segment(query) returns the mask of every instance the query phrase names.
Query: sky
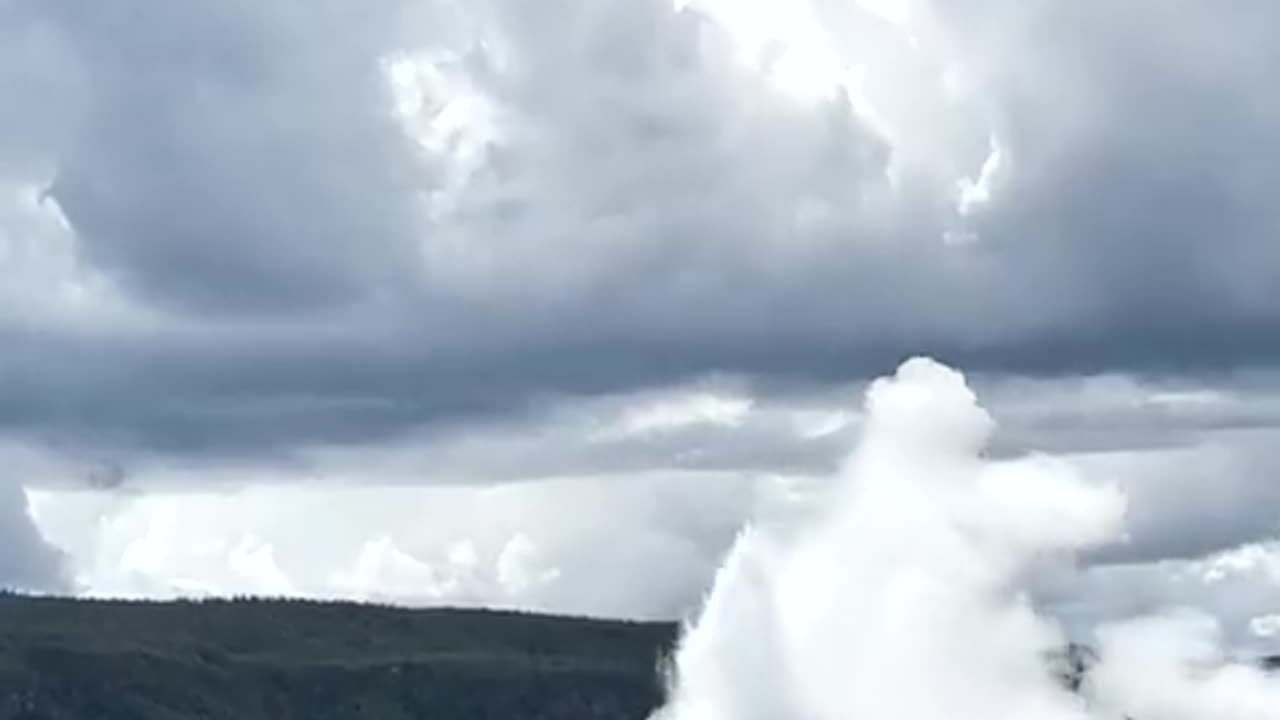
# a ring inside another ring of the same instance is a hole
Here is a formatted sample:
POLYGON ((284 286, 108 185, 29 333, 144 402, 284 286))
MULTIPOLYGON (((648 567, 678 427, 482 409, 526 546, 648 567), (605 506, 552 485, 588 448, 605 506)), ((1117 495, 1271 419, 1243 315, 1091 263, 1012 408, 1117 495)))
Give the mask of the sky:
POLYGON ((1128 495, 1127 536, 1089 551, 1068 587, 1045 587, 1046 600, 1083 619, 1186 603, 1213 609, 1241 643, 1280 642, 1280 333, 1279 98, 1268 90, 1280 61, 1280 7, 1271 2, 983 0, 607 0, 192 1, 0 0, 0 378, 0 585, 41 592, 142 596, 260 593, 427 603, 499 605, 608 616, 681 618, 698 604, 744 521, 791 510, 807 489, 830 481, 863 426, 862 391, 909 356, 931 356, 961 371, 998 423, 989 451, 1002 457, 1043 450, 1128 495))
POLYGON ((865 421, 857 442, 801 523, 752 523, 736 539, 698 616, 686 625, 668 666, 666 704, 652 720, 715 720, 802 717, 833 720, 870 717, 1095 720, 1136 717, 1157 720, 1266 720, 1280 707, 1280 682, 1224 637, 1222 620, 1202 609, 1165 607, 1097 620, 1086 636, 1073 631, 1042 589, 1056 577, 1077 586, 1080 553, 1123 540, 1130 497, 1118 483, 1089 479, 1073 464, 1043 453, 1001 458, 984 453, 998 424, 961 373, 928 358, 915 357, 868 385, 864 397, 865 421))

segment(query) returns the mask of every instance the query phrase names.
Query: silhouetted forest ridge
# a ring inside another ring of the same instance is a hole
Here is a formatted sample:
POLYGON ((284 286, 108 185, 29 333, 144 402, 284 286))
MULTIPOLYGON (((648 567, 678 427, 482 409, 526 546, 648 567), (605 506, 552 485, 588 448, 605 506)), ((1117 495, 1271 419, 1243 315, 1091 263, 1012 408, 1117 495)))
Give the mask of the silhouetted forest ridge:
POLYGON ((676 639, 676 627, 670 624, 617 622, 474 610, 412 610, 370 605, 273 600, 238 600, 159 602, 91 601, 0 595, 0 720, 175 720, 191 718, 248 720, 551 719, 643 719, 662 699, 658 666, 676 639))
MULTIPOLYGON (((509 612, 443 609, 416 610, 346 603, 252 599, 162 602, 96 601, 26 597, 0 593, 0 720, 408 720, 642 720, 661 702, 660 667, 676 641, 675 624, 605 621, 509 612)), ((1096 657, 1087 647, 1072 645, 1046 659, 1065 686, 1077 691, 1096 657)), ((1280 657, 1261 660, 1269 669, 1280 669, 1280 657)))

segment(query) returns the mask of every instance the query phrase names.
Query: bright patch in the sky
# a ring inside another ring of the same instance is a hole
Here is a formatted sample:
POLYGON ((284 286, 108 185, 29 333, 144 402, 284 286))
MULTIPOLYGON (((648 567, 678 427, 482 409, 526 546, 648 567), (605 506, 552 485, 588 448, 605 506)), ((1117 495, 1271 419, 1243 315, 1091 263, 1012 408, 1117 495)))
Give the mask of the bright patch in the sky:
POLYGON ((895 25, 905 27, 911 23, 913 16, 913 3, 908 0, 858 0, 854 3, 865 11, 877 16, 895 25))
POLYGON ((1251 623, 1251 628, 1256 635, 1269 638, 1271 637, 1280 636, 1280 614, 1274 614, 1254 618, 1251 623))
POLYGON ((971 215, 991 201, 993 185, 1004 168, 1006 162, 1004 150, 998 138, 993 134, 989 140, 989 154, 980 169, 977 178, 963 178, 958 184, 957 212, 963 216, 971 215))
POLYGON ((710 17, 732 37, 745 62, 761 71, 779 90, 799 98, 826 97, 841 88, 853 89, 856 82, 856 69, 843 66, 824 30, 817 21, 807 3, 782 0, 684 0, 676 3, 679 9, 689 8, 710 17))
MULTIPOLYGON (((712 19, 731 36, 746 63, 760 70, 781 91, 800 99, 828 97, 842 89, 856 105, 864 103, 860 87, 865 67, 842 60, 830 34, 831 29, 824 26, 810 4, 804 0, 676 0, 676 9, 692 9, 712 19)), ((913 19, 910 3, 905 0, 858 0, 852 4, 870 16, 877 17, 906 32, 913 19)))
MULTIPOLYGON (((952 202, 959 222, 992 203, 1009 173, 1009 152, 982 108, 979 80, 969 75, 967 66, 934 30, 935 18, 921 5, 905 0, 863 0, 825 6, 800 0, 680 0, 675 7, 705 15, 727 34, 742 65, 761 76, 775 92, 800 104, 844 96, 863 125, 893 148, 884 176, 890 187, 902 188, 921 181, 950 183, 955 189, 952 202), (977 155, 974 143, 956 138, 981 132, 987 136, 987 151, 977 155)), ((961 226, 948 229, 942 238, 950 244, 968 244, 979 239, 974 229, 961 226)))
POLYGON ((644 406, 627 410, 616 429, 624 435, 650 433, 702 425, 736 427, 742 424, 752 409, 753 404, 750 398, 727 396, 704 392, 665 398, 644 406))

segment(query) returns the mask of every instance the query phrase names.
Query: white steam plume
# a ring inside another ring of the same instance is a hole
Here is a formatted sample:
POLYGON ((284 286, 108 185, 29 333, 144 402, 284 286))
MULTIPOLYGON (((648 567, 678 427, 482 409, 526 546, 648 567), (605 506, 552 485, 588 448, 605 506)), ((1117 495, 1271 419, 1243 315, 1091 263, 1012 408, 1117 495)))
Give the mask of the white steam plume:
POLYGON ((994 424, 958 373, 928 359, 913 359, 871 386, 866 397, 867 422, 861 442, 814 517, 792 532, 748 527, 723 566, 700 617, 688 630, 675 656, 669 703, 654 720, 841 720, 887 718, 898 720, 1097 720, 1127 716, 1148 720, 1280 718, 1280 684, 1253 669, 1226 664, 1217 645, 1213 621, 1177 616, 1135 621, 1098 631, 1100 659, 1083 694, 1071 693, 1056 675, 1047 659, 1067 642, 1056 621, 1038 613, 1031 596, 1037 574, 1053 570, 1077 552, 1120 537, 1126 502, 1117 489, 1085 482, 1066 465, 1042 456, 994 463, 980 454, 994 424))

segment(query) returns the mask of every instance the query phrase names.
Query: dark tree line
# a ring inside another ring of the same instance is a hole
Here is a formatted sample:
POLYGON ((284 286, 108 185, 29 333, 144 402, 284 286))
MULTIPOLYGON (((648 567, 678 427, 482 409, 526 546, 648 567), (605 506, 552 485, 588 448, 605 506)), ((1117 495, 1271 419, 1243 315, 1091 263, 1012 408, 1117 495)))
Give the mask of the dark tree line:
MULTIPOLYGON (((0 720, 488 720, 642 720, 660 703, 659 669, 677 638, 674 624, 616 622, 485 611, 399 609, 372 605, 247 599, 201 602, 95 602, 0 595, 0 720)), ((1066 689, 1080 691, 1097 656, 1086 646, 1071 645, 1045 659, 1066 689)), ((1280 658, 1270 658, 1263 665, 1280 671, 1280 658)))
POLYGON ((447 610, 418 611, 350 604, 249 600, 169 603, 93 602, 0 596, 0 720, 173 720, 199 718, 248 720, 477 719, 641 719, 661 701, 656 667, 676 636, 674 626, 545 617, 527 614, 447 610))

